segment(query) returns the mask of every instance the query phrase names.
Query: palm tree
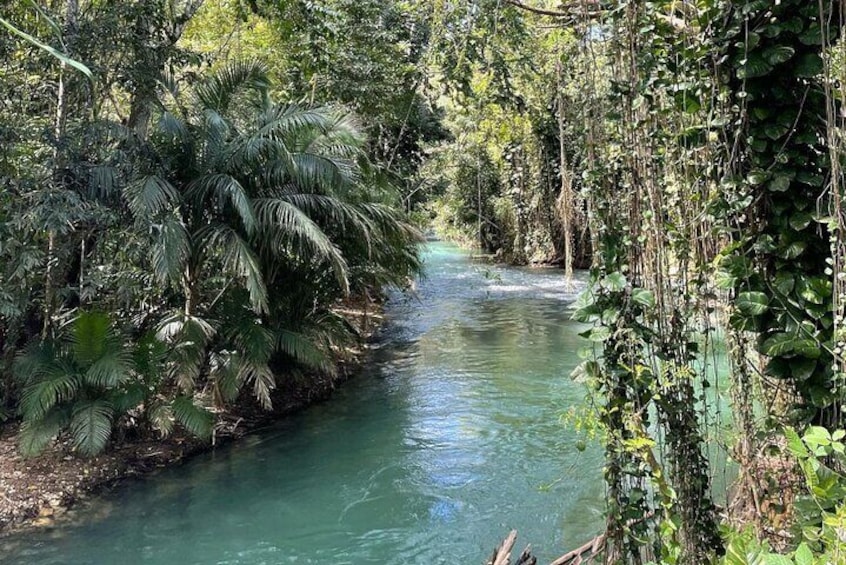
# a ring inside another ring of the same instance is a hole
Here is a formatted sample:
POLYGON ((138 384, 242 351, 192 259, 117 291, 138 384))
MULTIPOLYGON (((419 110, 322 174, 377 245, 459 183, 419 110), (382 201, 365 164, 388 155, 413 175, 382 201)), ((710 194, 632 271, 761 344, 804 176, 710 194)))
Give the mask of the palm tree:
POLYGON ((211 377, 215 399, 231 399, 244 383, 250 383, 263 406, 270 408, 270 392, 276 384, 270 366, 271 357, 282 355, 307 366, 326 370, 331 339, 311 340, 302 330, 326 324, 328 303, 350 291, 351 264, 344 252, 348 250, 359 268, 368 258, 378 261, 387 256, 383 248, 399 244, 405 254, 416 242, 414 231, 384 207, 370 201, 364 182, 363 134, 353 117, 329 108, 305 108, 270 101, 264 67, 253 62, 228 65, 196 88, 189 108, 162 109, 158 123, 138 167, 138 180, 126 188, 125 196, 140 228, 152 234, 152 265, 160 279, 181 297, 180 303, 160 325, 159 337, 171 345, 170 370, 174 382, 188 395, 202 377, 211 377), (305 291, 313 301, 311 309, 291 309, 292 295, 305 291), (313 275, 306 282, 286 279, 293 273, 313 275))
POLYGON ((132 377, 132 356, 122 339, 111 327, 108 316, 98 313, 86 313, 79 316, 66 334, 55 340, 47 340, 30 347, 15 363, 16 374, 23 384, 20 406, 23 422, 21 433, 21 446, 24 454, 31 455, 40 452, 64 427, 69 427, 76 447, 83 454, 92 455, 101 451, 109 440, 116 406, 128 390, 124 387, 132 377))
POLYGON ((133 343, 114 328, 108 315, 98 312, 83 312, 55 338, 34 343, 15 362, 15 374, 22 384, 20 411, 23 421, 20 437, 21 452, 26 456, 38 454, 63 430, 69 430, 75 448, 84 455, 95 455, 105 448, 119 419, 130 413, 145 414, 152 427, 167 435, 176 421, 197 437, 210 437, 214 416, 188 396, 183 395, 167 398, 159 394, 163 353, 162 343, 149 334, 133 343))

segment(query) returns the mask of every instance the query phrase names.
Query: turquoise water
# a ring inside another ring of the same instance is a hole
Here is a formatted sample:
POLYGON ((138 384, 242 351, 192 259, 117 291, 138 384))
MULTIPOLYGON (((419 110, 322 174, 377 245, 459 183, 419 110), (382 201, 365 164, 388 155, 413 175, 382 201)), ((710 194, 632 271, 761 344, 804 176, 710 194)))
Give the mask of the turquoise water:
POLYGON ((567 377, 577 363, 578 327, 569 320, 572 302, 583 285, 583 278, 567 285, 560 271, 503 268, 472 263, 467 254, 447 244, 430 243, 426 251, 427 275, 413 297, 394 296, 387 307, 388 322, 361 376, 344 385, 331 399, 247 439, 142 480, 128 482, 82 507, 71 523, 0 541, 0 562, 36 564, 352 564, 481 564, 512 527, 520 531, 520 543, 531 542, 542 563, 595 536, 602 526, 602 451, 594 444, 579 452, 576 433, 559 417, 583 401, 584 389, 567 377))

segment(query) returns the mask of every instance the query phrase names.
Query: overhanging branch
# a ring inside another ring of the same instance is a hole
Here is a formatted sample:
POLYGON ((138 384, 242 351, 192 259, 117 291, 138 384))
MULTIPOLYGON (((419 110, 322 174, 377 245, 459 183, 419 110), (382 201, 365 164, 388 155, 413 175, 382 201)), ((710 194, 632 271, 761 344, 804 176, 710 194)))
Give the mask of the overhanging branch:
POLYGON ((586 0, 578 4, 572 4, 564 6, 564 9, 556 10, 532 6, 525 3, 521 0, 505 0, 506 3, 523 10, 536 14, 550 17, 563 18, 572 18, 581 15, 597 15, 601 13, 598 9, 598 3, 594 0, 586 0))

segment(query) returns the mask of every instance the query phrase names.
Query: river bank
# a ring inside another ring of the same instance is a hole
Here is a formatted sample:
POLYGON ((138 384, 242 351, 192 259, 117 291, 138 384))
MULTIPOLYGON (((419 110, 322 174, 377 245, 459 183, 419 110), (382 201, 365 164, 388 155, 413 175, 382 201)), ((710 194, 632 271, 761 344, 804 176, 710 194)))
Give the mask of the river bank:
POLYGON ((328 399, 340 384, 356 375, 364 362, 371 338, 383 326, 382 302, 369 302, 366 308, 363 300, 356 300, 339 307, 338 312, 344 315, 359 334, 358 344, 338 352, 336 375, 316 374, 300 380, 280 379, 273 393, 273 411, 264 411, 248 397, 219 413, 212 440, 207 442, 179 432, 163 440, 157 437, 125 439, 117 442, 106 452, 96 457, 85 458, 75 455, 70 438, 60 438, 53 446, 37 457, 25 458, 20 454, 17 443, 18 424, 7 425, 0 432, 0 535, 25 528, 50 526, 66 514, 73 505, 91 495, 108 489, 127 478, 147 475, 164 468, 181 464, 196 455, 241 438, 276 421, 316 403, 328 399))

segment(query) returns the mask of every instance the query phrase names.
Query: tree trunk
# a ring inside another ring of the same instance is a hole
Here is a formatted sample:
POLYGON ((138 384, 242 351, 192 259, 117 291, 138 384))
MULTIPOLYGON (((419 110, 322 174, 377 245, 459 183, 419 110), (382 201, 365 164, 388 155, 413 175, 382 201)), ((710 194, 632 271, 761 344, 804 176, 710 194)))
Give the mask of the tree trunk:
POLYGON ((556 63, 558 125, 559 135, 559 171, 561 184, 558 204, 564 240, 564 261, 565 275, 568 281, 573 277, 573 209, 572 176, 568 162, 565 148, 564 101, 562 91, 563 87, 562 78, 562 66, 560 58, 556 63))

